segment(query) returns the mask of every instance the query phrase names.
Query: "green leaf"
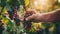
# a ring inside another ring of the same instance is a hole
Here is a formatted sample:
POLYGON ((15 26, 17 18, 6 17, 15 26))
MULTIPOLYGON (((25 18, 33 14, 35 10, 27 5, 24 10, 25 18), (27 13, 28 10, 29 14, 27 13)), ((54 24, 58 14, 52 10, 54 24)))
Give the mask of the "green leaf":
POLYGON ((18 6, 20 4, 18 0, 10 0, 9 3, 10 5, 14 6, 18 6))
POLYGON ((6 0, 1 0, 1 4, 2 8, 4 6, 6 6, 6 0))

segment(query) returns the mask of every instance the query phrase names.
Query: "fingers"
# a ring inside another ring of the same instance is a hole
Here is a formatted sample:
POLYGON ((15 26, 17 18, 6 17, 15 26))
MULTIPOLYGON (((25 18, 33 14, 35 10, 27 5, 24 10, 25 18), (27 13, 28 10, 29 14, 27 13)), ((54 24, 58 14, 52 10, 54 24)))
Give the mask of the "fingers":
POLYGON ((24 19, 25 17, 27 21, 34 19, 34 15, 32 15, 38 13, 33 9, 28 9, 30 10, 26 9, 28 10, 25 12, 24 18, 19 19, 22 21, 24 21, 24 19))
POLYGON ((30 14, 33 15, 31 14, 36 14, 36 10, 32 9, 28 10, 27 9, 26 13, 30 14))
POLYGON ((28 17, 27 16, 26 21, 28 21, 34 19, 34 15, 32 15, 28 17))

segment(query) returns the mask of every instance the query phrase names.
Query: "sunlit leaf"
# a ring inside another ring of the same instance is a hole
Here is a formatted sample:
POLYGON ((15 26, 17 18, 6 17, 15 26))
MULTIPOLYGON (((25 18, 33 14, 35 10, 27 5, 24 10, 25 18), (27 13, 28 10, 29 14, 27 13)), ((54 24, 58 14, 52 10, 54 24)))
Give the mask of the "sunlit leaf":
POLYGON ((3 11, 3 15, 5 13, 7 13, 7 11, 6 7, 4 7, 3 11))
POLYGON ((29 5, 29 0, 24 0, 25 2, 25 6, 29 5))

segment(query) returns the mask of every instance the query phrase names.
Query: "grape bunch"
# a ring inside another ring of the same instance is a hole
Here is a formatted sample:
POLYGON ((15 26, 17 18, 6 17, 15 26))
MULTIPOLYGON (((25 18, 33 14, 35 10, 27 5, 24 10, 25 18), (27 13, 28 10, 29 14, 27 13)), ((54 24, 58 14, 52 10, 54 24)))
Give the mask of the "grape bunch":
POLYGON ((17 7, 13 7, 13 10, 12 11, 8 11, 9 17, 10 19, 15 21, 16 25, 19 26, 20 25, 20 21, 19 16, 17 13, 17 9, 20 7, 15 8, 17 7))
POLYGON ((7 11, 9 15, 9 17, 12 21, 17 13, 17 10, 16 12, 17 8, 16 7, 12 7, 12 11, 7 10, 9 11, 7 11))
POLYGON ((32 28, 32 24, 31 21, 24 21, 24 25, 25 29, 31 30, 30 29, 32 28))
POLYGON ((4 26, 2 25, 4 25, 0 19, 0 34, 2 34, 3 30, 4 30, 4 26))
POLYGON ((25 29, 26 29, 30 30, 32 27, 32 20, 28 21, 25 20, 26 17, 27 19, 27 17, 32 15, 34 12, 30 11, 28 11, 25 13, 24 20, 24 25, 25 29))
POLYGON ((15 8, 13 13, 14 15, 14 21, 15 21, 17 26, 21 25, 20 24, 19 14, 18 16, 17 12, 16 9, 15 8))

